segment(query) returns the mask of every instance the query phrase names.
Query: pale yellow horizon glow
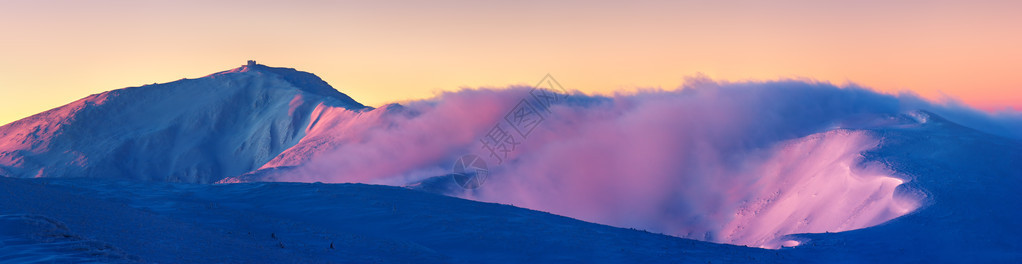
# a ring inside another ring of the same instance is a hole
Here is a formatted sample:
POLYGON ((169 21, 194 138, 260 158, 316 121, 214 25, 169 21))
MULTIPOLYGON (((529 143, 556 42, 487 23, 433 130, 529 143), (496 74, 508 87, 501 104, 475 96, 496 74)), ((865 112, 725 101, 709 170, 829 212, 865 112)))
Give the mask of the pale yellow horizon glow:
POLYGON ((782 78, 808 78, 840 84, 852 82, 886 92, 910 91, 935 100, 947 96, 984 110, 1022 109, 1022 49, 1022 3, 1007 1, 968 2, 930 1, 823 3, 816 1, 728 1, 561 1, 488 2, 452 0, 426 2, 398 1, 216 1, 36 1, 6 0, 0 6, 0 76, 0 125, 97 93, 120 88, 199 77, 238 66, 251 59, 273 67, 290 67, 316 74, 336 88, 363 103, 377 107, 389 102, 428 98, 437 93, 467 87, 501 87, 514 84, 531 84, 549 72, 569 89, 602 94, 646 88, 675 89, 688 76, 703 74, 718 80, 770 80, 782 78))

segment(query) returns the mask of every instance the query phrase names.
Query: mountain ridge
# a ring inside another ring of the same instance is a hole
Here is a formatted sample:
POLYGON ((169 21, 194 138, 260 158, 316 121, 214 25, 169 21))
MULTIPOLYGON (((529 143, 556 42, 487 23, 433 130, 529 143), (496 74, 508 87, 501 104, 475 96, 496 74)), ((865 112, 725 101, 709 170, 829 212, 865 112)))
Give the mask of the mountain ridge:
POLYGON ((349 96, 337 90, 316 75, 308 72, 300 71, 294 68, 282 67, 272 67, 257 63, 251 60, 248 64, 229 70, 219 72, 205 76, 215 78, 226 74, 252 72, 262 72, 274 74, 279 76, 299 89, 306 92, 326 97, 334 98, 344 103, 352 109, 358 109, 371 108, 360 103, 349 96))

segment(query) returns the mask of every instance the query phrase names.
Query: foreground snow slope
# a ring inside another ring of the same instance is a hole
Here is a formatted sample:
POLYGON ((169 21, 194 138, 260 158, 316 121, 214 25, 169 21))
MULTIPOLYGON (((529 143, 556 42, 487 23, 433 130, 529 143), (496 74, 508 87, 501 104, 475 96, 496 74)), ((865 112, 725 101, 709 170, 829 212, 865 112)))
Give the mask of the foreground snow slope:
POLYGON ((196 79, 184 79, 169 83, 121 89, 93 95, 71 103, 0 127, 0 175, 12 177, 95 177, 163 181, 211 183, 229 176, 236 176, 258 168, 300 140, 310 124, 313 111, 317 109, 341 109, 346 112, 359 111, 367 108, 331 87, 315 75, 290 69, 251 64, 246 66, 196 79))
POLYGON ((589 223, 550 214, 505 205, 476 202, 395 187, 355 184, 261 183, 218 185, 151 183, 90 179, 22 179, 0 178, 0 192, 11 199, 0 199, 0 231, 44 221, 48 227, 18 233, 0 232, 1 241, 21 241, 18 247, 0 247, 0 262, 20 262, 51 259, 72 262, 119 262, 202 263, 219 262, 300 263, 375 262, 394 263, 592 263, 597 262, 660 263, 724 261, 731 262, 781 261, 788 255, 761 249, 709 243, 589 223))

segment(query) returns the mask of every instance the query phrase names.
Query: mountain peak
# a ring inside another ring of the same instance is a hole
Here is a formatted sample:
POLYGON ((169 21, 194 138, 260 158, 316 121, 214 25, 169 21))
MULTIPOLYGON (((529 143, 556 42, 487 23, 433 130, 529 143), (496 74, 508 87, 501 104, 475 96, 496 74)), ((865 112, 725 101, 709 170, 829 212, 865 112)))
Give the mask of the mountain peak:
MULTIPOLYGON (((241 66, 241 67, 231 70, 227 71, 230 72, 245 72, 252 71, 267 70, 274 67, 270 67, 265 65, 259 64, 254 60, 248 60, 246 64, 241 66)), ((287 68, 285 69, 289 69, 291 68, 287 68)))
POLYGON ((248 60, 246 64, 240 67, 233 69, 212 74, 206 77, 217 77, 235 73, 256 72, 267 73, 278 76, 299 89, 305 92, 326 97, 337 99, 353 110, 368 108, 368 107, 356 101, 347 95, 335 89, 319 77, 311 73, 297 70, 293 68, 276 67, 272 67, 257 63, 255 60, 248 60))

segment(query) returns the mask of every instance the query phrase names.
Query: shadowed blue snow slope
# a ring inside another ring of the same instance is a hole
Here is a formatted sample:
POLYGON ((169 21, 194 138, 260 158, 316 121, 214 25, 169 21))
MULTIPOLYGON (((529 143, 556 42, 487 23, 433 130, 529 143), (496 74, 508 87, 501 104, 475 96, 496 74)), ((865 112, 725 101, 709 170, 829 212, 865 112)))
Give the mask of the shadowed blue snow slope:
POLYGON ((106 263, 135 262, 139 259, 126 255, 118 249, 107 244, 82 238, 69 231, 65 225, 59 221, 38 215, 0 215, 0 263, 106 263))
MULTIPOLYGON (((65 223, 62 228, 83 238, 101 242, 126 256, 115 260, 169 263, 253 262, 264 263, 552 263, 661 263, 723 261, 732 262, 781 261, 787 256, 762 249, 709 243, 589 223, 551 214, 497 204, 482 203, 395 187, 355 184, 261 183, 218 185, 151 183, 89 179, 22 179, 0 178, 0 192, 11 198, 0 201, 0 212, 7 214, 30 214, 65 223)), ((4 259, 21 252, 0 250, 0 259, 4 259)), ((41 243, 34 250, 50 250, 51 246, 41 243)), ((93 257, 92 261, 107 262, 108 258, 93 257)), ((52 250, 71 251, 64 246, 52 250)))

